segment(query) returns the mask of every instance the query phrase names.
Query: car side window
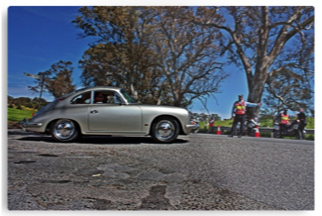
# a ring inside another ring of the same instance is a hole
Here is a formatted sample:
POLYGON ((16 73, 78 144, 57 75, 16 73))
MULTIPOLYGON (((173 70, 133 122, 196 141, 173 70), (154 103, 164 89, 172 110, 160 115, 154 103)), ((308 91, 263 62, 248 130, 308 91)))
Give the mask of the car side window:
POLYGON ((122 103, 122 101, 120 97, 117 92, 113 91, 95 91, 94 96, 94 103, 97 104, 118 104, 122 103))
POLYGON ((90 104, 91 102, 91 92, 89 92, 91 91, 80 94, 73 98, 70 102, 72 104, 90 104))
POLYGON ((124 103, 119 94, 117 93, 115 93, 114 97, 113 100, 114 98, 114 103, 121 104, 119 103, 124 103))

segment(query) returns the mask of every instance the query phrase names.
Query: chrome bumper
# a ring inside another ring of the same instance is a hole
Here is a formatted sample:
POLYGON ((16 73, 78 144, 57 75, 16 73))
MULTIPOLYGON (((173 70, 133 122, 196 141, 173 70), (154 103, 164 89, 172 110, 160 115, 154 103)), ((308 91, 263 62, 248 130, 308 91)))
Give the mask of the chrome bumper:
POLYGON ((25 118, 21 121, 20 125, 21 124, 23 130, 26 131, 30 131, 27 129, 34 128, 38 128, 42 126, 42 123, 38 123, 28 122, 27 118, 25 118))
POLYGON ((185 128, 192 129, 198 129, 199 127, 199 125, 195 124, 190 124, 185 126, 187 127, 185 128))
POLYGON ((199 124, 188 124, 190 125, 186 125, 187 133, 185 134, 189 134, 189 133, 197 131, 199 128, 199 124))

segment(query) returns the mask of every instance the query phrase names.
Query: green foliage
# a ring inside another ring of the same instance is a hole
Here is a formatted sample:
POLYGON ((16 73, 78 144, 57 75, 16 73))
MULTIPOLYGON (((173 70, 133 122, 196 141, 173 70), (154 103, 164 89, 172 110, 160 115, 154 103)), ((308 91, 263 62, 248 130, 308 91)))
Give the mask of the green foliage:
POLYGON ((311 134, 310 135, 306 135, 305 140, 315 140, 315 135, 311 134))
POLYGON ((269 128, 273 127, 274 123, 274 120, 271 118, 261 118, 260 121, 260 127, 269 127, 269 128))
MULTIPOLYGON (((39 101, 37 97, 33 98, 33 99, 26 97, 22 97, 16 98, 9 96, 8 97, 8 106, 9 108, 13 108, 17 109, 17 108, 19 105, 21 109, 25 109, 29 108, 31 110, 35 110, 39 107, 38 106, 39 101)), ((42 107, 49 103, 44 99, 42 98, 40 101, 40 107, 42 107)))
MULTIPOLYGON (((260 127, 265 127, 272 128, 274 123, 273 124, 273 120, 269 118, 261 118, 260 121, 260 127)), ((223 127, 231 127, 233 122, 233 119, 229 119, 231 120, 217 121, 215 121, 215 127, 217 127, 219 125, 223 127)), ((307 124, 306 129, 314 129, 314 118, 308 117, 307 120, 307 124)), ((208 122, 206 121, 201 121, 200 123, 199 121, 200 129, 204 129, 204 128, 208 129, 208 125, 207 127, 208 122)))
MULTIPOLYGON (((215 121, 215 127, 218 127, 219 124, 221 127, 231 127, 233 122, 232 118, 231 120, 215 121)), ((208 129, 208 125, 207 127, 208 122, 206 121, 201 121, 203 122, 199 122, 200 128, 201 129, 206 129, 204 128, 208 129)))
POLYGON ((8 116, 8 121, 18 122, 22 121, 23 118, 31 118, 33 113, 35 113, 34 111, 26 110, 21 110, 12 108, 8 108, 7 112, 8 116))
POLYGON ((315 127, 315 119, 311 117, 308 117, 307 120, 307 124, 306 128, 309 129, 314 129, 315 127))

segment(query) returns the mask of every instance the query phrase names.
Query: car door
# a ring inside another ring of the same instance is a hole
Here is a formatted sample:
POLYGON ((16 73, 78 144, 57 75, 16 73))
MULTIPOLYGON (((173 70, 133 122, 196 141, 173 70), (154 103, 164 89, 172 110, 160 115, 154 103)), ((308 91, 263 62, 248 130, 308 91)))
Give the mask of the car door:
POLYGON ((95 95, 103 95, 104 99, 96 103, 94 97, 94 103, 90 105, 89 110, 88 116, 89 132, 126 132, 133 133, 142 131, 142 117, 141 110, 136 104, 130 105, 125 105, 117 101, 112 100, 117 96, 117 92, 111 91, 101 91, 99 92, 95 92, 95 95), (113 101, 109 102, 109 99, 113 101))

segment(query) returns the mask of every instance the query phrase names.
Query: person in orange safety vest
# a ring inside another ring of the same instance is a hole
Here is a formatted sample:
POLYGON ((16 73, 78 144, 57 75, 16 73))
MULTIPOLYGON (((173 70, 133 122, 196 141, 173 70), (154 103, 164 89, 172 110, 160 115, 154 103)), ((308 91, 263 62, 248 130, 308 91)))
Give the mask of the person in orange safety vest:
POLYGON ((241 94, 242 95, 238 95, 238 101, 235 102, 233 106, 232 113, 232 119, 235 114, 235 116, 231 132, 230 137, 233 137, 238 123, 239 121, 241 128, 238 137, 241 138, 245 128, 244 128, 246 113, 246 107, 252 107, 261 106, 261 103, 250 103, 246 101, 243 100, 243 95, 241 94))
POLYGON ((281 132, 285 130, 287 124, 288 125, 289 123, 289 119, 290 121, 289 115, 287 113, 287 109, 285 109, 283 113, 280 114, 280 124, 279 122, 280 130, 281 132))

